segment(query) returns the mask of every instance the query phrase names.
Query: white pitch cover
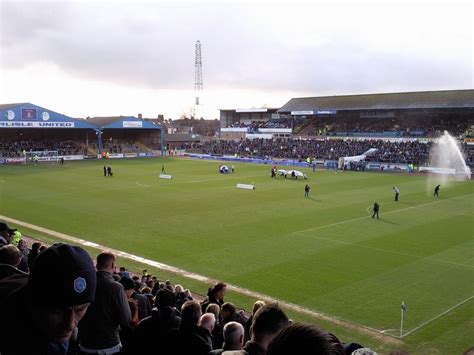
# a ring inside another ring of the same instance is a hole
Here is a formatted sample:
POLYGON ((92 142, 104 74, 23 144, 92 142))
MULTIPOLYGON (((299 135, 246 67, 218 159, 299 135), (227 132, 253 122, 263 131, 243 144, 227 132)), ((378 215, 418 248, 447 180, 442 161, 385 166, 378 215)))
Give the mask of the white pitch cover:
POLYGON ((164 179, 170 179, 170 180, 172 179, 172 175, 162 174, 161 175, 160 173, 159 178, 164 179))
POLYGON ((237 186, 237 188, 246 189, 253 190, 255 189, 255 185, 251 184, 242 184, 238 183, 237 186))

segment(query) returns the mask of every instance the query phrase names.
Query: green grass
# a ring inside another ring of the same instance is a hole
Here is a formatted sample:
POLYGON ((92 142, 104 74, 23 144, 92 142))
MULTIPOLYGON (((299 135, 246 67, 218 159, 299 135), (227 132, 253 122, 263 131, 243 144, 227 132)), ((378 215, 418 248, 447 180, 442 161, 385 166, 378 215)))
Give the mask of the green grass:
MULTIPOLYGON (((219 175, 217 162, 171 159, 163 160, 167 171, 174 175, 171 181, 157 179, 163 161, 159 159, 111 160, 115 177, 103 178, 101 161, 65 163, 67 165, 9 166, 0 168, 1 214, 64 233, 230 283, 378 330, 400 329, 400 301, 405 301, 408 307, 405 326, 408 331, 474 295, 473 215, 474 191, 472 182, 455 182, 442 187, 439 199, 432 198, 432 187, 426 177, 401 174, 311 172, 307 169, 309 180, 270 179, 270 166, 235 163, 236 174, 219 175), (380 221, 367 218, 374 200, 381 204, 380 221), (236 182, 257 184, 254 191, 235 189, 236 182), (400 202, 394 203, 391 188, 395 184, 401 189, 400 202), (305 182, 312 186, 310 199, 303 199, 305 182)), ((472 346, 473 340, 466 330, 472 328, 474 312, 472 300, 403 339, 403 347, 418 353, 459 353, 472 346)), ((317 320, 346 340, 364 341, 374 347, 384 350, 386 345, 361 333, 352 334, 342 327, 317 320)), ((159 272, 190 287, 204 292, 205 285, 159 272)), ((242 296, 229 295, 229 299, 248 307, 253 300, 242 296)), ((295 313, 294 319, 308 319, 295 313)))

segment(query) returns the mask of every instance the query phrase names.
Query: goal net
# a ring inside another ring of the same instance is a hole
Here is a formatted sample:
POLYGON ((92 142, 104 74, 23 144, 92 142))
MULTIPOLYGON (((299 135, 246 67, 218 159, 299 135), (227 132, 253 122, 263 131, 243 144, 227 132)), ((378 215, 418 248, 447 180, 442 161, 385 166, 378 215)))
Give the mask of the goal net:
POLYGON ((25 163, 28 164, 40 162, 42 163, 47 162, 52 162, 56 163, 58 162, 60 158, 59 159, 58 151, 30 151, 25 153, 25 163))

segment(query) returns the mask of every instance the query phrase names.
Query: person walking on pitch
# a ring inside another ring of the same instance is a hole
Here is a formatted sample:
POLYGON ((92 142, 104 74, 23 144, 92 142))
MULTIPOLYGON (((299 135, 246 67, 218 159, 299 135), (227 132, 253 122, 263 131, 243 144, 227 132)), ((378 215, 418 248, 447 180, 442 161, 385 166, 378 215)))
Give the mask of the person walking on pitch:
POLYGON ((397 202, 399 199, 400 190, 397 188, 399 187, 393 186, 394 196, 394 200, 397 202))
POLYGON ((372 217, 373 219, 376 215, 378 220, 379 218, 379 211, 380 207, 378 203, 376 202, 374 202, 373 209, 373 213, 372 217))
POLYGON ((437 185, 434 190, 434 197, 439 197, 439 195, 440 185, 437 185))
POLYGON ((309 197, 310 186, 307 184, 306 184, 304 189, 305 191, 304 197, 307 198, 309 197))

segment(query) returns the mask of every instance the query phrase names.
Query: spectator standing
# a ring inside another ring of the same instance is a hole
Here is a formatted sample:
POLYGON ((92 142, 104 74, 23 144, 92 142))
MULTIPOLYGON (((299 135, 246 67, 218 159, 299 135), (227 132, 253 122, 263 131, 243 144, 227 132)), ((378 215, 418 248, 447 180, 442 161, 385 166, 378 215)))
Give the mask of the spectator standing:
POLYGON ((79 325, 80 345, 80 349, 84 354, 91 353, 112 354, 118 353, 122 347, 119 334, 120 327, 131 327, 131 312, 128 304, 128 300, 123 286, 114 280, 113 275, 115 267, 115 257, 112 253, 104 252, 97 256, 97 285, 96 296, 89 309, 79 325))
POLYGON ((196 355, 207 355, 212 349, 212 344, 206 336, 206 335, 198 325, 199 320, 201 316, 201 309, 200 304, 196 301, 188 301, 183 306, 181 312, 181 322, 176 341, 176 355, 187 355, 191 354, 196 355))
POLYGON ((244 331, 245 329, 244 336, 244 340, 246 343, 249 339, 250 341, 250 330, 253 318, 257 310, 263 306, 265 306, 265 302, 261 300, 258 300, 254 303, 251 316, 248 318, 244 326, 244 331))
POLYGON ((267 355, 307 354, 341 355, 345 355, 344 349, 340 341, 332 334, 314 325, 295 323, 283 329, 278 335, 273 338, 268 347, 267 355))
POLYGON ((222 348, 223 342, 224 341, 223 336, 223 326, 221 322, 220 321, 220 307, 218 304, 212 303, 208 305, 206 309, 206 313, 210 313, 214 314, 216 321, 212 334, 214 338, 214 344, 216 349, 222 348))
POLYGON ((205 312, 206 309, 209 304, 214 303, 219 304, 217 305, 222 306, 224 303, 224 299, 226 291, 226 287, 227 287, 225 283, 220 282, 216 284, 211 288, 209 288, 207 296, 204 300, 201 305, 202 312, 205 312))
POLYGON ((141 354, 151 354, 156 352, 156 344, 160 344, 160 351, 164 354, 172 354, 174 350, 173 340, 180 325, 181 319, 179 312, 175 307, 175 295, 167 289, 162 289, 157 292, 155 299, 155 307, 152 311, 150 316, 140 321, 138 326, 135 331, 133 343, 132 353, 141 354), (153 342, 150 341, 152 338, 153 342))
POLYGON ((251 339, 245 344, 244 349, 249 355, 265 355, 270 341, 284 328, 289 325, 289 320, 283 311, 276 305, 265 305, 258 309, 253 318, 250 332, 251 334, 251 339))

